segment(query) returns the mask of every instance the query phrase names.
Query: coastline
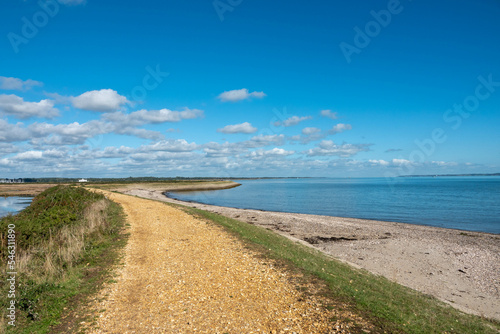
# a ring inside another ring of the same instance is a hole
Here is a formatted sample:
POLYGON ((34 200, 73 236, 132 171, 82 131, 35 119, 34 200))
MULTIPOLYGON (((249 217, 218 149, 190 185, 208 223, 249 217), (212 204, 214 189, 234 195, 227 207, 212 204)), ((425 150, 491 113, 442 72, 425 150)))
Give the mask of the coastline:
MULTIPOLYGON (((145 187, 149 189, 165 189, 165 191, 174 191, 178 192, 187 191, 196 191, 217 190, 228 189, 240 186, 240 184, 232 181, 180 181, 175 183, 166 181, 164 182, 161 181, 157 182, 119 183, 121 182, 111 183, 76 183, 76 185, 82 185, 94 188, 107 189, 111 189, 115 191, 122 192, 130 188, 145 187)), ((51 187, 59 185, 69 185, 66 183, 15 183, 11 184, 0 184, 0 197, 22 196, 30 197, 34 197, 51 187)))
POLYGON ((500 271, 500 235, 481 232, 473 232, 419 225, 350 218, 232 208, 181 201, 167 197, 164 193, 174 190, 155 187, 142 187, 135 185, 117 191, 136 196, 193 207, 230 217, 274 231, 288 238, 319 250, 328 255, 358 268, 364 269, 398 283, 433 296, 462 311, 492 319, 500 320, 500 283, 497 276, 500 271))
POLYGON ((241 184, 231 181, 183 181, 179 182, 161 182, 117 183, 91 183, 84 185, 90 188, 94 188, 99 189, 124 193, 130 190, 142 189, 146 189, 154 191, 167 192, 200 191, 219 190, 228 189, 240 186, 241 184))

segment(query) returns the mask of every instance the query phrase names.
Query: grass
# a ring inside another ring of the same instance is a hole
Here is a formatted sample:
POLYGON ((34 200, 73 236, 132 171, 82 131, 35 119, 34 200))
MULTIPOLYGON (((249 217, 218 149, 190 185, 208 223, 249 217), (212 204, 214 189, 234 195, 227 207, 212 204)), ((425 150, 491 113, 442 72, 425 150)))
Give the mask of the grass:
POLYGON ((16 216, 9 216, 0 220, 0 263, 2 270, 0 274, 0 290, 3 296, 7 296, 8 291, 7 280, 7 233, 9 224, 15 225, 16 246, 16 318, 15 327, 8 325, 6 315, 7 306, 10 299, 0 298, 2 317, 0 324, 0 330, 9 333, 62 333, 78 331, 78 325, 86 314, 82 307, 99 289, 103 282, 110 278, 112 265, 118 261, 118 250, 126 243, 126 236, 123 232, 124 224, 124 216, 120 206, 106 199, 103 195, 94 193, 80 187, 59 186, 48 189, 36 197, 31 205, 16 216))
POLYGON ((220 225, 253 247, 259 249, 267 257, 286 262, 288 266, 302 270, 306 274, 315 276, 328 286, 330 297, 343 303, 349 304, 351 309, 375 325, 377 333, 420 333, 424 334, 437 333, 500 333, 500 324, 477 316, 465 314, 434 298, 423 294, 363 270, 358 270, 341 262, 331 258, 315 250, 295 242, 268 230, 230 218, 198 209, 183 207, 185 211, 195 216, 200 217, 220 225))

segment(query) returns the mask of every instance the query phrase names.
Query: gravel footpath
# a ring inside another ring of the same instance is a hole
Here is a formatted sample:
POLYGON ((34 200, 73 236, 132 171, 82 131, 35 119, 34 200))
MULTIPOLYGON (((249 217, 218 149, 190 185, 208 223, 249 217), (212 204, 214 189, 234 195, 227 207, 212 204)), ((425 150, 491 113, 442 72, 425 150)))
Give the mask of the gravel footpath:
POLYGON ((403 285, 433 296, 462 311, 493 319, 500 320, 500 235, 455 230, 408 224, 314 215, 263 211, 231 208, 179 201, 165 197, 161 190, 137 189, 127 189, 127 194, 190 206, 213 212, 270 229, 294 240, 298 240, 325 253, 359 268, 363 268, 403 285))
POLYGON ((292 333, 350 333, 349 321, 353 321, 368 330, 370 326, 354 314, 327 309, 323 306, 326 301, 312 295, 307 296, 298 290, 297 282, 291 273, 273 265, 272 261, 261 258, 221 228, 192 217, 180 210, 158 202, 115 193, 103 192, 112 200, 122 205, 130 225, 130 238, 125 249, 124 266, 118 269, 116 282, 105 287, 100 298, 96 299, 92 308, 97 316, 97 324, 89 327, 92 333, 292 333), (331 318, 340 319, 333 322, 331 318))

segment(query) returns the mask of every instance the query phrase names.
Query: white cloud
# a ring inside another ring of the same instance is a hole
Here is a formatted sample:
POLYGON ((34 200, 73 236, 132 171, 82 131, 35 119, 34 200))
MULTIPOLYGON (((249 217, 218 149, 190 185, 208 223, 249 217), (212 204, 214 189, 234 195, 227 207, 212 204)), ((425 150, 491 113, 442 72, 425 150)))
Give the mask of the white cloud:
POLYGON ((323 140, 314 148, 308 150, 304 152, 308 156, 329 156, 350 157, 355 155, 360 152, 364 152, 369 151, 370 144, 348 144, 336 145, 333 141, 329 140, 323 140))
POLYGON ((236 156, 243 153, 247 150, 241 143, 225 143, 221 144, 216 142, 210 142, 203 145, 203 150, 207 156, 205 157, 214 158, 227 157, 232 156, 236 156))
POLYGON ((228 134, 232 134, 241 133, 248 134, 255 133, 258 129, 254 127, 248 122, 244 122, 244 123, 233 125, 228 125, 224 127, 217 130, 217 132, 228 134))
POLYGON ((337 124, 329 130, 325 132, 322 132, 321 129, 313 127, 307 127, 302 130, 302 135, 295 135, 288 138, 292 141, 297 141, 303 144, 307 144, 311 142, 320 140, 325 138, 329 135, 333 135, 339 133, 352 129, 352 126, 348 124, 337 124))
POLYGON ((89 91, 82 94, 80 96, 74 97, 72 99, 73 106, 79 109, 86 110, 104 112, 110 112, 119 110, 122 106, 129 102, 125 96, 121 96, 115 91, 111 89, 103 89, 99 90, 89 91))
POLYGON ((32 132, 43 135, 54 134, 69 136, 87 136, 85 137, 93 136, 99 134, 105 133, 111 130, 108 124, 106 124, 101 121, 94 120, 82 124, 75 122, 68 124, 59 124, 55 125, 46 123, 35 123, 29 126, 29 128, 32 132))
POLYGON ((16 160, 37 160, 42 158, 43 153, 40 151, 26 151, 28 152, 23 152, 16 155, 13 159, 16 160))
POLYGON ((382 160, 369 160, 369 164, 370 163, 374 165, 387 166, 390 164, 388 161, 382 160))
POLYGON ((59 159, 64 157, 67 155, 67 151, 63 149, 55 149, 54 148, 44 151, 42 156, 45 158, 54 158, 59 159))
POLYGON ((139 151, 144 152, 156 151, 175 152, 190 152, 195 150, 200 147, 195 143, 189 143, 183 139, 168 139, 170 140, 165 140, 149 145, 139 147, 139 151))
POLYGON ((0 138, 0 156, 2 156, 8 154, 20 152, 22 151, 22 147, 17 146, 10 143, 2 142, 1 136, 0 138))
POLYGON ((128 163, 143 163, 142 168, 144 168, 144 163, 149 163, 152 161, 158 162, 161 161, 163 166, 166 163, 171 165, 170 168, 174 167, 175 168, 182 169, 182 164, 188 168, 194 168, 194 158, 198 156, 196 153, 186 152, 167 152, 159 151, 161 152, 135 153, 131 155, 130 154, 130 158, 123 162, 128 163), (193 162, 187 166, 185 164, 189 160, 193 162))
POLYGON ((311 127, 307 127, 302 130, 302 135, 296 135, 288 138, 292 141, 298 141, 302 144, 307 144, 311 142, 323 139, 327 136, 327 134, 322 132, 319 128, 311 127))
MULTIPOLYGON (((124 135, 128 135, 156 141, 166 138, 161 132, 133 127, 136 125, 141 125, 145 120, 137 118, 130 122, 133 126, 124 122, 129 120, 128 118, 122 119, 127 116, 119 113, 122 117, 120 122, 115 122, 107 120, 94 120, 84 123, 75 122, 68 124, 52 124, 44 122, 40 123, 36 122, 26 127, 23 123, 12 124, 4 120, 0 119, 0 142, 20 142, 30 140, 31 144, 36 146, 53 145, 57 146, 83 144, 88 140, 97 136, 112 133, 124 135)), ((197 111, 181 111, 178 117, 191 117, 192 113, 197 114, 197 111)))
POLYGON ((129 114, 125 114, 121 112, 110 113, 103 116, 106 120, 121 124, 123 126, 136 126, 146 124, 156 124, 168 122, 178 122, 184 119, 190 119, 199 118, 204 116, 204 111, 202 110, 185 108, 183 111, 173 111, 168 109, 154 110, 149 111, 147 110, 141 110, 133 112, 129 114))
POLYGON ((392 161, 393 165, 397 166, 401 166, 410 165, 413 163, 411 161, 404 159, 393 159, 392 161))
POLYGON ((25 119, 33 117, 46 118, 53 118, 59 115, 59 111, 54 108, 54 101, 46 99, 39 102, 30 102, 24 101, 24 99, 15 95, 0 94, 0 112, 5 114, 14 116, 18 118, 25 119))
POLYGON ((5 159, 0 159, 0 166, 3 167, 13 167, 15 165, 14 162, 13 162, 9 159, 3 158, 5 159))
POLYGON ((267 95, 263 92, 257 92, 255 91, 250 93, 248 89, 245 88, 237 90, 226 91, 220 94, 218 97, 222 102, 236 102, 252 98, 262 98, 266 96, 267 95))
POLYGON ((252 151, 249 155, 249 157, 253 158, 274 157, 282 157, 292 155, 296 152, 294 151, 287 151, 281 148, 274 148, 270 150, 260 150, 252 151))
POLYGON ((353 127, 349 124, 343 124, 341 123, 336 125, 330 129, 328 133, 331 135, 332 135, 353 129, 351 128, 353 127))
POLYGON ((330 110, 322 110, 320 113, 321 116, 330 118, 331 119, 336 119, 338 118, 338 114, 337 112, 333 112, 330 110))
POLYGON ((25 81, 22 80, 17 78, 0 76, 0 89, 9 90, 13 90, 26 91, 31 89, 32 87, 37 86, 43 86, 43 83, 41 82, 29 79, 25 81))
POLYGON ((302 134, 307 135, 315 134, 316 133, 321 132, 321 129, 313 127, 307 127, 302 130, 302 134))
POLYGON ((282 122, 278 121, 274 123, 275 126, 279 126, 284 125, 282 126, 288 127, 296 125, 303 121, 312 119, 312 116, 305 116, 301 117, 297 116, 293 116, 287 119, 282 122))
POLYGON ((150 130, 131 127, 126 127, 124 128, 116 125, 112 128, 114 128, 113 132, 117 134, 127 135, 152 140, 160 140, 164 138, 163 134, 157 131, 150 130))
POLYGON ((97 152, 97 153, 94 158, 122 158, 127 156, 135 151, 133 148, 122 146, 118 147, 106 147, 102 150, 97 152))
POLYGON ((232 156, 234 157, 244 153, 253 148, 258 148, 265 147, 273 145, 276 146, 283 145, 286 137, 282 134, 278 135, 260 135, 252 137, 250 140, 234 143, 224 143, 210 142, 203 145, 203 151, 205 152, 207 157, 227 157, 232 156))
MULTIPOLYGON (((459 164, 455 162, 436 161, 432 161, 431 164, 441 167, 445 167, 456 166, 459 164)), ((467 163, 466 164, 467 166, 467 163)))
POLYGON ((32 143, 36 145, 41 145, 45 144, 54 145, 66 145, 83 144, 88 139, 103 134, 113 132, 114 128, 112 125, 98 120, 94 120, 81 124, 77 122, 69 124, 57 124, 57 125, 46 123, 35 123, 28 126, 28 129, 33 138, 32 143))
POLYGON ((246 147, 251 148, 255 148, 268 146, 273 145, 283 145, 285 141, 285 136, 282 134, 278 135, 260 135, 252 137, 250 140, 242 142, 242 144, 246 147))
POLYGON ((30 132, 24 127, 22 123, 12 124, 9 123, 5 120, 0 119, 0 142, 20 142, 25 141, 31 138, 30 132))

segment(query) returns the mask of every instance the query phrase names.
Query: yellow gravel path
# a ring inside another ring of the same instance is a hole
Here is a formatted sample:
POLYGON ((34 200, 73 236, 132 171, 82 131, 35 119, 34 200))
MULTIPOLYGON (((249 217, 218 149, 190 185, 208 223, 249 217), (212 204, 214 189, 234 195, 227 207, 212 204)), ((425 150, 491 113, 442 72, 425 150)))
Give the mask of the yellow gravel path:
POLYGON ((333 314, 323 308, 311 298, 304 298, 290 281, 284 271, 271 265, 243 246, 241 242, 219 228, 191 216, 180 210, 159 202, 113 193, 105 192, 109 198, 123 206, 131 228, 129 241, 125 249, 125 265, 119 270, 117 282, 106 287, 104 293, 108 297, 94 307, 102 311, 92 331, 96 333, 314 333, 336 332, 335 328, 346 328, 341 324, 329 321, 333 314))

